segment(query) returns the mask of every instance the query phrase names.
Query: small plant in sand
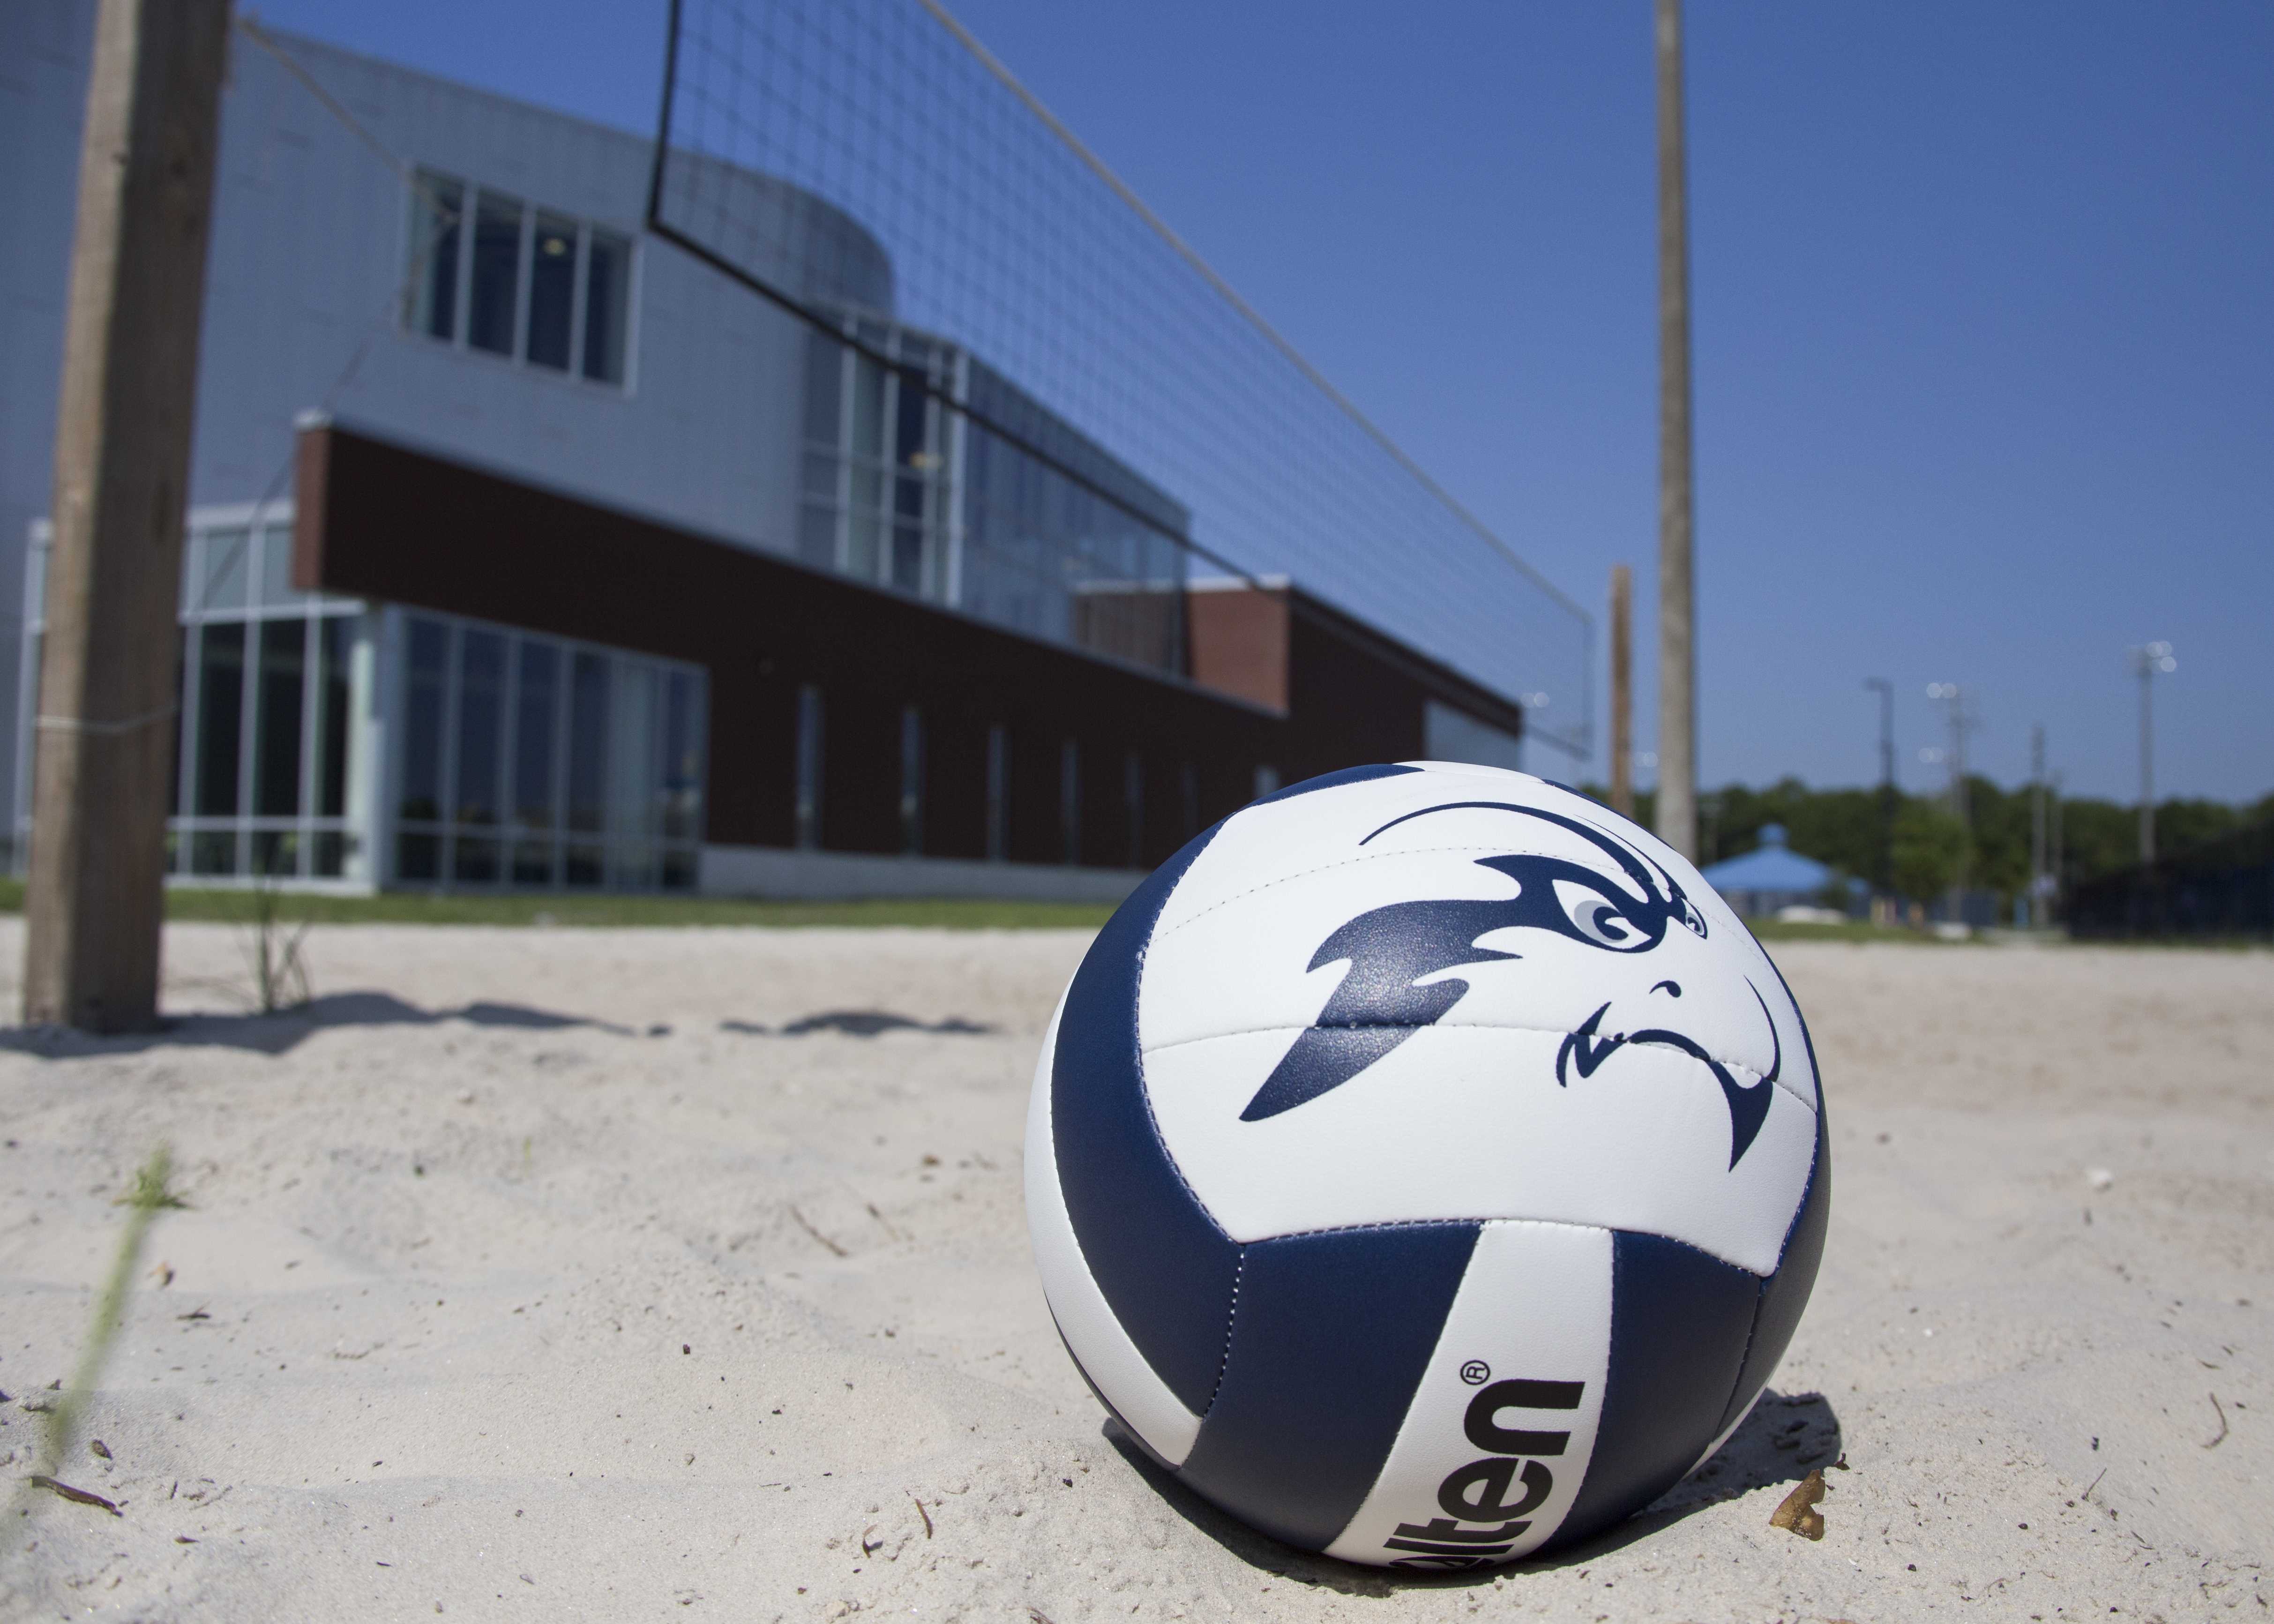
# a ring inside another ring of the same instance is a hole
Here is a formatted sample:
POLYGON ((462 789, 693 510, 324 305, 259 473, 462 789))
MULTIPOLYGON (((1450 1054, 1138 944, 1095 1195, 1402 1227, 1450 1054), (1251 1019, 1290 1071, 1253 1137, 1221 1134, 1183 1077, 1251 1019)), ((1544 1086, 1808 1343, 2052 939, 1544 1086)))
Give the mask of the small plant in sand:
POLYGON ((260 1014, 271 1014, 307 1003, 312 994, 302 948, 312 921, 305 917, 294 922, 284 916, 285 891, 279 876, 295 871, 291 837, 286 837, 272 853, 256 857, 254 881, 252 890, 251 936, 246 950, 260 1014))
MULTIPOLYGON (((186 1206, 170 1189, 170 1150, 162 1143, 137 1172, 131 1188, 114 1203, 129 1208, 125 1227, 96 1305, 77 1367, 67 1387, 59 1387, 53 1402, 45 1408, 44 1426, 34 1471, 24 1478, 19 1498, 41 1490, 117 1515, 117 1507, 104 1497, 61 1481, 58 1477, 76 1439, 88 1397, 95 1390, 123 1325, 127 1300, 150 1226, 159 1211, 186 1206)), ((0 1519, 11 1538, 26 1520, 19 1515, 0 1519)))

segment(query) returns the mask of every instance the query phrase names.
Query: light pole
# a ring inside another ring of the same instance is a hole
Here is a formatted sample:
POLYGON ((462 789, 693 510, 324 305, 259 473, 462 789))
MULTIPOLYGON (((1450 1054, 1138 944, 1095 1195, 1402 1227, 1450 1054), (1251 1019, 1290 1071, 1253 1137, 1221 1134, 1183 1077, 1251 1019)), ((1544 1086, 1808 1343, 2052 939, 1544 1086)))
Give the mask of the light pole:
POLYGON ((1659 836, 1684 857, 1698 856, 1693 580, 1693 517, 1690 351, 1681 0, 1657 0, 1654 15, 1657 89, 1660 412, 1660 507, 1658 774, 1654 821, 1659 836))
POLYGON ((1863 687, 1879 695, 1881 717, 1879 748, 1881 772, 1879 797, 1879 835, 1875 887, 1880 896, 1892 895, 1892 836, 1895 801, 1895 750, 1894 736, 1894 684, 1886 678, 1865 679, 1863 687))
POLYGON ((1965 833, 1958 873, 1947 901, 1952 920, 1960 919, 1964 894, 1971 877, 1971 826, 1967 781, 1967 736, 1978 724, 1968 710, 1966 692, 1956 683, 1939 682, 1927 684, 1926 697, 1946 706, 1950 743, 1944 758, 1949 768, 1949 806, 1965 833))
POLYGON ((2031 747, 2031 778, 2032 797, 2029 922, 2032 927, 2041 929, 2048 923, 2049 877, 2047 868, 2049 847, 2048 808, 2045 779, 2045 732, 2042 723, 2033 726, 2031 747))
POLYGON ((1631 570, 1625 563, 1613 566, 1610 593, 1610 619, 1611 754, 1609 794, 1612 809, 1630 818, 1634 813, 1631 673, 1631 570))
POLYGON ((1948 765, 1950 776, 1949 795, 1952 812, 1971 828, 1967 787, 1967 735, 1980 725, 1967 708, 1967 695, 1959 684, 1937 682, 1926 686, 1926 696, 1931 701, 1945 704, 1951 743, 1943 759, 1948 765))
POLYGON ((2179 665, 2168 642, 2156 641, 2134 647, 2130 651, 2134 671, 2140 683, 2140 778, 2139 841, 2140 861, 2143 865, 2153 863, 2156 858, 2154 817, 2152 726, 2152 681, 2157 675, 2175 673, 2179 665))

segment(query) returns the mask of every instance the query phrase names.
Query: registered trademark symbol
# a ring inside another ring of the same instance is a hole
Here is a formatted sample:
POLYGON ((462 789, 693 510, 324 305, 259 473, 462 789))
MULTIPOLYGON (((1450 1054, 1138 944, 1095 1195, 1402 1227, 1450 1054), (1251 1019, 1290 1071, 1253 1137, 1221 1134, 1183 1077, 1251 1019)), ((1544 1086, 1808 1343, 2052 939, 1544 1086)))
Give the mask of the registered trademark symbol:
POLYGON ((1491 1375, 1490 1366, 1485 1361, 1473 1359, 1465 1363, 1460 1369, 1459 1374, 1465 1382, 1472 1386, 1480 1386, 1486 1382, 1491 1375))

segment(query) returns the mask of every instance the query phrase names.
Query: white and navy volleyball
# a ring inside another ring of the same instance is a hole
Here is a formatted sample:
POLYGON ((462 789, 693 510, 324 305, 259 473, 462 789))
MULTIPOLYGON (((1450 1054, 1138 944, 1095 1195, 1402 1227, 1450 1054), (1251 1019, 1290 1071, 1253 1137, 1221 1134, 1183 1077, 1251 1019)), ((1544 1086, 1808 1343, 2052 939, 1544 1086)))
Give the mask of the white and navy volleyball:
POLYGON ((1097 1394, 1141 1445, 1202 1495, 1281 1541, 1360 1562, 1433 1569, 1510 1560, 1598 1531, 1661 1495, 1735 1429, 1777 1365, 1809 1296, 1827 1224, 1828 1171, 1818 1079, 1803 1017, 1769 957, 1689 863, 1633 823, 1564 788, 1513 771, 1428 762, 1338 771, 1261 800, 1198 838, 1138 888, 1101 933, 1065 992, 1040 1057, 1027 1143, 1029 1221, 1046 1295, 1069 1350, 1097 1394))

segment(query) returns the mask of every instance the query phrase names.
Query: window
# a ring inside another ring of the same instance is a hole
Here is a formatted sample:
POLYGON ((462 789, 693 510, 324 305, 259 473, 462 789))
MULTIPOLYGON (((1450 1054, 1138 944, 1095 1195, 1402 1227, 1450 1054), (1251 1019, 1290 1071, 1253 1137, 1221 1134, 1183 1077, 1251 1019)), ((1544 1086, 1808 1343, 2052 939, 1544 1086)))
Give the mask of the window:
POLYGON ((794 845, 800 849, 817 849, 820 843, 824 717, 822 692, 817 687, 808 683, 799 688, 795 741, 794 784, 794 845))
POLYGON ((395 843, 395 879, 406 883, 620 889, 692 889, 698 873, 705 757, 705 677, 695 668, 473 622, 417 613, 406 617, 402 748, 395 843))
POLYGON ((953 601, 946 443, 951 432, 931 392, 947 387, 953 356, 914 333, 871 321, 857 323, 862 341, 896 357, 885 365, 818 332, 809 338, 805 381, 803 496, 796 547, 802 560, 936 601, 953 601))
POLYGON ((475 214, 470 288, 468 342, 473 348, 510 357, 516 349, 524 207, 517 199, 485 192, 480 194, 475 214))
POLYGON ((1144 788, 1141 756, 1133 748, 1126 753, 1125 760, 1124 791, 1128 837, 1126 866, 1133 868, 1142 867, 1144 788))
POLYGON ((1075 741, 1066 740, 1062 742, 1060 767, 1060 814, 1063 862, 1075 866, 1081 860, 1080 834, 1080 817, 1081 810, 1079 749, 1075 741))
POLYGON ((527 356, 530 364, 567 372, 571 357, 578 228, 575 220, 541 212, 537 217, 531 265, 530 310, 527 356))
POLYGON ((291 513, 272 506, 245 517, 193 515, 185 540, 182 590, 183 672, 172 804, 169 873, 221 878, 339 879, 360 852, 350 823, 353 665, 363 605, 293 589, 291 513))
POLYGON ((921 714, 915 707, 904 707, 900 716, 900 791, 899 808, 903 853, 913 856, 922 852, 922 823, 923 740, 921 714))
POLYGON ((986 769, 986 853, 989 861, 1005 861, 1008 854, 1008 812, 1010 763, 1010 741, 1007 728, 998 724, 989 729, 986 769))
POLYGON ((511 792, 509 804, 512 835, 511 877, 516 885, 550 885, 556 877, 555 833, 557 827, 556 794, 559 787, 561 673, 563 651, 551 643, 524 640, 519 651, 511 792))
POLYGON ((582 367, 584 377, 599 382, 620 386, 624 381, 631 252, 628 238, 595 228, 588 233, 587 274, 582 367))
POLYGON ((620 387, 626 379, 632 247, 629 237, 562 213, 532 206, 517 197, 422 169, 414 186, 408 327, 423 335, 562 374, 620 387))
POLYGON ((416 213, 409 284, 414 290, 414 308, 408 313, 413 328, 429 336, 448 340, 456 337, 458 301, 459 248, 465 190, 461 183, 420 172, 414 194, 416 213))

